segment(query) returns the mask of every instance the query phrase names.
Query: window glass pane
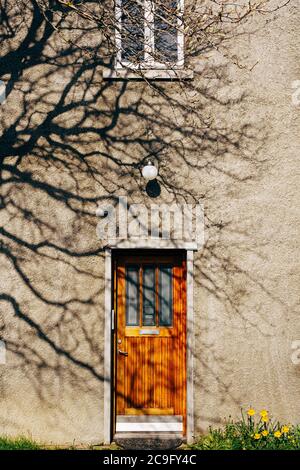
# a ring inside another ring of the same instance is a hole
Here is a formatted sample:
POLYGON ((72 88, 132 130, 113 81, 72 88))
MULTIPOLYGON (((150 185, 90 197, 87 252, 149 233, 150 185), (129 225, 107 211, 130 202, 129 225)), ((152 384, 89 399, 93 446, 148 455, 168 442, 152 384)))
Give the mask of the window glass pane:
POLYGON ((121 40, 122 44, 122 48, 121 55, 123 60, 127 60, 133 62, 138 62, 143 60, 144 56, 144 9, 141 5, 142 1, 126 0, 121 0, 122 10, 121 40))
POLYGON ((178 58, 178 44, 177 37, 178 13, 177 6, 178 0, 155 0, 154 36, 155 44, 155 57, 158 62, 177 62, 178 58))
POLYGON ((139 326, 139 268, 136 266, 127 266, 126 269, 126 326, 139 326))
POLYGON ((173 309, 172 292, 172 267, 161 266, 159 269, 159 325, 164 326, 172 326, 173 309))
POLYGON ((153 326, 156 324, 155 319, 155 299, 156 295, 155 284, 155 267, 145 267, 143 273, 143 326, 153 326))

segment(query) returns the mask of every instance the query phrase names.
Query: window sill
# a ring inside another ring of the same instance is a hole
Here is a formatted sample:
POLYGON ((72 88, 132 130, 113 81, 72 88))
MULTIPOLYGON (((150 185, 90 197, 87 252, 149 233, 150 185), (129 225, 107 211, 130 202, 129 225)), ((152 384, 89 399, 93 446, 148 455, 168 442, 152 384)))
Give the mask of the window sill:
POLYGON ((187 69, 170 70, 158 69, 153 69, 137 70, 129 69, 123 68, 125 69, 107 69, 103 71, 103 78, 107 80, 141 80, 145 79, 150 80, 173 80, 171 81, 189 80, 193 79, 194 75, 193 70, 187 69))

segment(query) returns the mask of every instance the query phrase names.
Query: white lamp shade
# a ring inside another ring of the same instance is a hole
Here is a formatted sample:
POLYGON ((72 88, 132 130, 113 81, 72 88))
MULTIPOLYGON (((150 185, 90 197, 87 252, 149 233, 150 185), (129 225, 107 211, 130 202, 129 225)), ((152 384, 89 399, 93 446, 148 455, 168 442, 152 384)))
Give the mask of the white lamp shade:
POLYGON ((148 162, 148 164, 144 166, 142 170, 142 174, 145 180, 152 180, 156 178, 158 173, 158 171, 156 167, 150 162, 148 162))

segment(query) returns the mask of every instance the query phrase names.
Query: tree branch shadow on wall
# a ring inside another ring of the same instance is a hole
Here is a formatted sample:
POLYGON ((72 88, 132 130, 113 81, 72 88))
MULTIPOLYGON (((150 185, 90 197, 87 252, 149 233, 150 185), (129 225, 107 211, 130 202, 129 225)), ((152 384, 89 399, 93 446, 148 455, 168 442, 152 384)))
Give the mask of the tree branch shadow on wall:
MULTIPOLYGON (((251 253, 260 256, 259 240, 248 234, 247 223, 244 227, 221 212, 233 193, 239 194, 258 181, 267 165, 259 156, 266 139, 265 129, 240 117, 246 98, 243 91, 235 88, 228 74, 228 63, 220 65, 208 63, 192 82, 102 81, 102 68, 108 64, 98 55, 103 47, 96 31, 74 24, 70 32, 70 19, 63 16, 60 25, 72 38, 72 42, 64 41, 34 3, 21 17, 15 9, 7 10, 7 18, 3 25, 7 48, 0 62, 1 75, 6 84, 7 98, 1 106, 3 132, 0 143, 1 153, 1 270, 3 275, 1 299, 1 336, 11 354, 6 367, 19 371, 33 386, 39 400, 62 413, 69 413, 60 398, 66 390, 76 401, 78 394, 92 393, 100 401, 100 385, 104 379, 103 366, 104 282, 104 261, 103 248, 96 235, 95 207, 105 201, 116 202, 118 195, 126 195, 128 200, 150 204, 140 173, 140 166, 147 156, 155 156, 158 162, 161 191, 158 202, 206 202, 206 244, 195 260, 195 287, 197 291, 206 291, 220 303, 228 314, 242 316, 249 285, 281 305, 284 310, 287 306, 265 284, 265 280, 257 278, 238 264, 237 254, 251 253), (237 92, 226 96, 229 89, 237 92)), ((229 378, 232 370, 214 350, 213 345, 202 344, 196 352, 203 371, 210 368, 210 361, 205 359, 203 349, 209 348, 220 366, 227 366, 229 378)), ((242 398, 231 392, 232 382, 224 383, 211 369, 211 373, 225 399, 238 404, 242 398)), ((260 325, 255 321, 252 326, 260 330, 260 325)), ((196 371, 196 382, 202 382, 196 371)), ((10 393, 11 383, 4 393, 10 393)))

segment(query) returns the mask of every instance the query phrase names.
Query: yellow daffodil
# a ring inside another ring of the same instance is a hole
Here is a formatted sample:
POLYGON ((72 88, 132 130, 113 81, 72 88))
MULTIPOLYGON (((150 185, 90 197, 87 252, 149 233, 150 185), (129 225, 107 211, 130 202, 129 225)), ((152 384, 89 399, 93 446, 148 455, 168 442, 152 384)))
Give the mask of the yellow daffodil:
POLYGON ((269 432, 268 430, 263 430, 261 434, 265 437, 268 436, 269 432))
POLYGON ((280 431, 276 431, 275 430, 274 435, 276 438, 280 438, 282 434, 280 431))
POLYGON ((267 417, 268 415, 268 411, 266 410, 261 410, 260 415, 262 417, 267 417))
POLYGON ((259 433, 255 433, 253 437, 254 437, 255 440, 259 440, 261 438, 261 434, 259 433))
POLYGON ((286 425, 284 425, 281 430, 282 433, 287 434, 289 431, 290 430, 288 426, 286 425))
POLYGON ((269 421, 269 417, 268 416, 264 416, 261 418, 262 422, 267 423, 269 421))
POLYGON ((248 416, 250 416, 250 417, 255 415, 255 413, 256 413, 254 409, 250 408, 247 412, 248 416))

